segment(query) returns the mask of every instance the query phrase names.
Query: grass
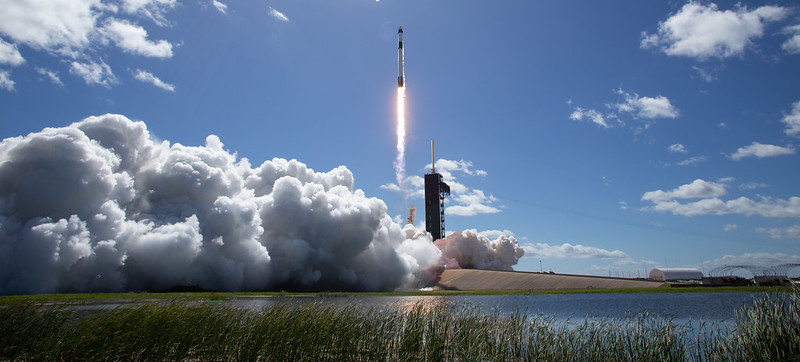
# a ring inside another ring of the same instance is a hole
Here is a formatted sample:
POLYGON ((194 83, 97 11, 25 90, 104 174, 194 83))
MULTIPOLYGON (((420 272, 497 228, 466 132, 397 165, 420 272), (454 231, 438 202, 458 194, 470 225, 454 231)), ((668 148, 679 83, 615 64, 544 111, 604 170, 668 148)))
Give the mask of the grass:
POLYGON ((393 292, 320 292, 316 293, 276 292, 198 292, 164 293, 133 292, 123 293, 88 293, 0 296, 0 303, 6 303, 16 301, 52 302, 65 303, 92 303, 106 300, 117 301, 165 300, 178 299, 219 300, 252 296, 285 297, 348 297, 371 296, 446 296, 469 295, 534 295, 567 294, 641 293, 672 293, 725 292, 760 293, 774 293, 793 292, 792 287, 769 287, 747 286, 703 288, 674 288, 667 284, 656 288, 624 288, 602 289, 563 289, 541 290, 478 290, 474 291, 440 290, 425 291, 417 290, 393 292))
POLYGON ((790 360, 800 355, 800 292, 770 295, 739 311, 734 327, 730 330, 704 326, 696 337, 691 337, 687 327, 676 325, 672 321, 643 314, 625 319, 590 319, 574 324, 555 323, 553 316, 528 316, 523 310, 510 314, 486 313, 478 309, 442 303, 364 308, 356 304, 305 303, 298 305, 280 304, 258 310, 239 309, 193 299, 148 302, 87 314, 70 305, 50 304, 21 300, 0 303, 0 360, 331 360, 427 360, 552 360, 556 361, 655 360, 667 361, 696 360, 790 360))

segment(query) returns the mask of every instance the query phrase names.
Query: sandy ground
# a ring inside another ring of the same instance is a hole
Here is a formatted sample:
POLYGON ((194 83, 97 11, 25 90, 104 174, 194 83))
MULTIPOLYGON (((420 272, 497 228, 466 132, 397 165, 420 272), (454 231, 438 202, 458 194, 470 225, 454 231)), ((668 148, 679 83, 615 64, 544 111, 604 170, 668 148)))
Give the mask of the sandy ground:
POLYGON ((551 289, 580 289, 603 288, 655 288, 664 284, 660 282, 619 278, 556 274, 506 271, 497 271, 462 269, 451 269, 443 271, 435 288, 442 290, 478 290, 551 289))

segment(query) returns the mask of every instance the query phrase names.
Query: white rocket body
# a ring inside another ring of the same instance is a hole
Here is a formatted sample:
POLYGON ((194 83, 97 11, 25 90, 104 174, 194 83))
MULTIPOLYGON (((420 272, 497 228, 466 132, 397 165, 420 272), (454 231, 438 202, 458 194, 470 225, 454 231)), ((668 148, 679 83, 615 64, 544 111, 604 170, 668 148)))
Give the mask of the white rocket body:
POLYGON ((398 49, 398 64, 399 68, 398 77, 398 87, 404 87, 404 60, 403 37, 403 31, 401 26, 398 30, 398 36, 399 40, 398 49))

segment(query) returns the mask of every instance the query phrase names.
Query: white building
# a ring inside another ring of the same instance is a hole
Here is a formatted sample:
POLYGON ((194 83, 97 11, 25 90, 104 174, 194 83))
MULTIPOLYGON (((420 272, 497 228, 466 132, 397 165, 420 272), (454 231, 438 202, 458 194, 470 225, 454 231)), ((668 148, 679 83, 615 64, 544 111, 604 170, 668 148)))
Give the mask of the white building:
POLYGON ((702 272, 695 268, 653 268, 649 274, 649 278, 658 281, 700 281, 704 276, 702 272))

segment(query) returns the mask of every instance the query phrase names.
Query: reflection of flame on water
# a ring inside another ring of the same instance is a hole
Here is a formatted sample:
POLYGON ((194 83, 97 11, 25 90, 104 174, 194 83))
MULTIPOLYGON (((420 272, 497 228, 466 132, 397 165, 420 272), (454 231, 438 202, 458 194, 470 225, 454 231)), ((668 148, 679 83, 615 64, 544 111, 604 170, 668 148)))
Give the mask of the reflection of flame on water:
POLYGON ((398 186, 403 192, 406 199, 408 197, 408 193, 404 185, 405 173, 405 104, 405 86, 398 87, 397 98, 397 154, 394 162, 394 166, 396 174, 396 179, 398 186))
POLYGON ((407 296, 394 303, 390 307, 406 317, 415 314, 433 314, 439 312, 447 312, 452 311, 455 306, 454 299, 442 296, 407 296))

